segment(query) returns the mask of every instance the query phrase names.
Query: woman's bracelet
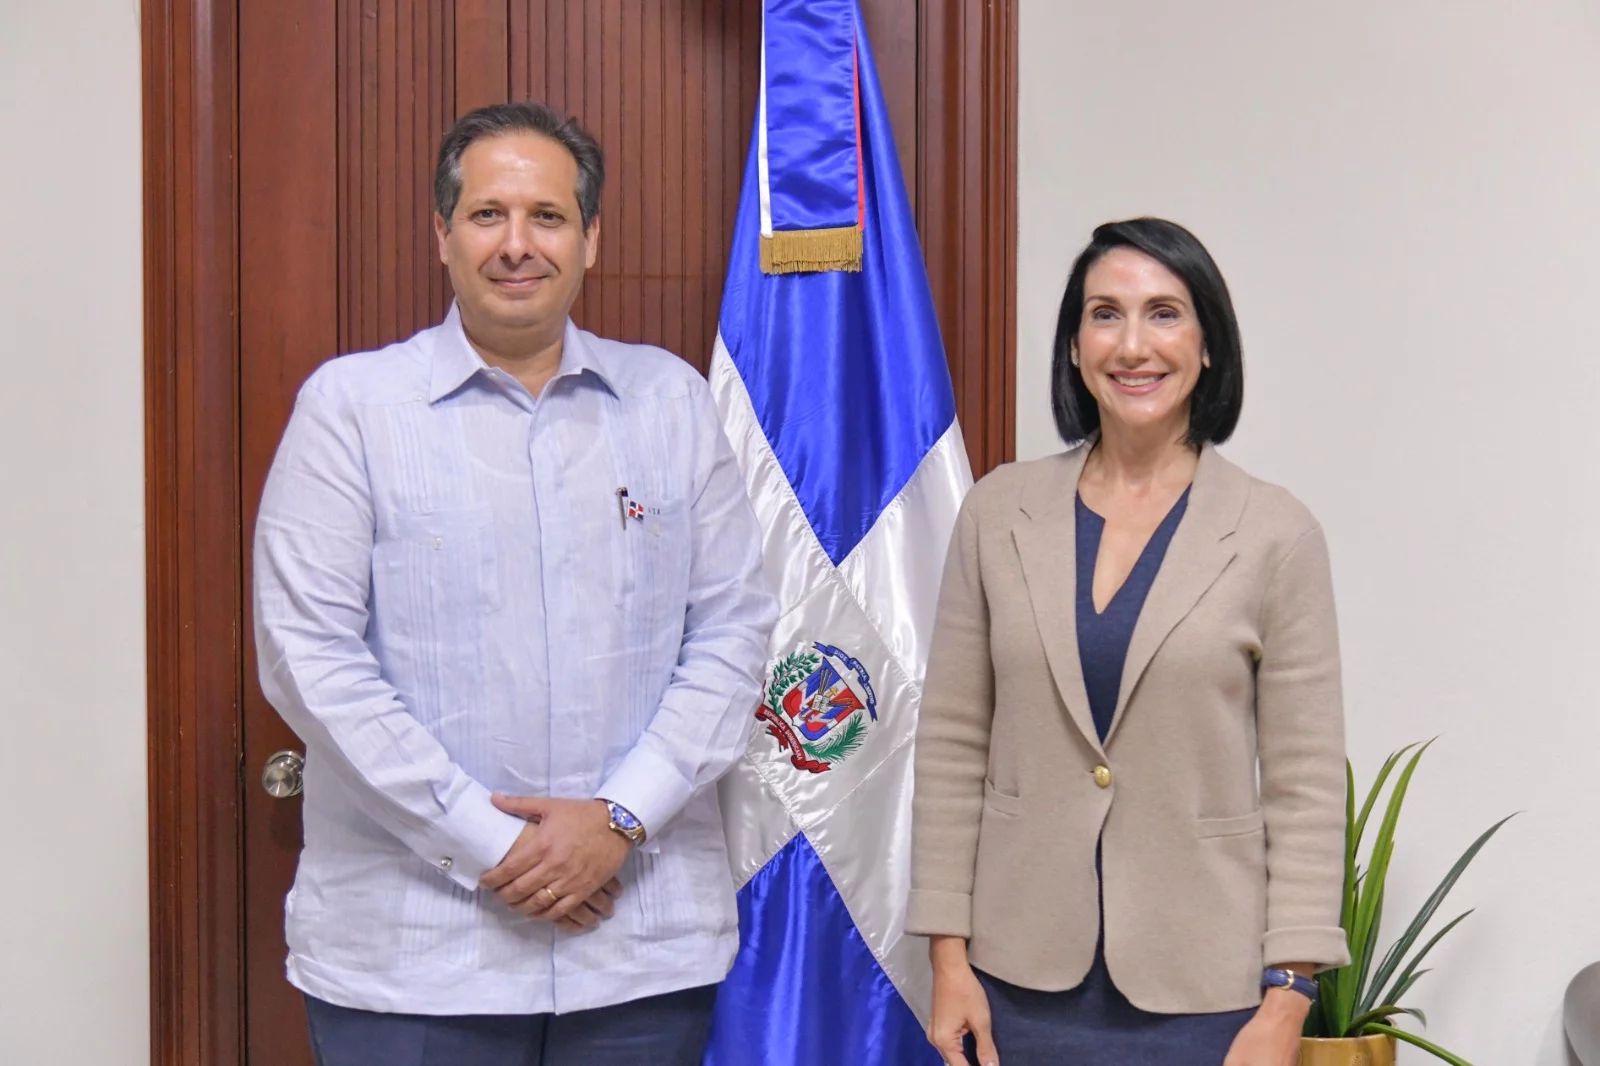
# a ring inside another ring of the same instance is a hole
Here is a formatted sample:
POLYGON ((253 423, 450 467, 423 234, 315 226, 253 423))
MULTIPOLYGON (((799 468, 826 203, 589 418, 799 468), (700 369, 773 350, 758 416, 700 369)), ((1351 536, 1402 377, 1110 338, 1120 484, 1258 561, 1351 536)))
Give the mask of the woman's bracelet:
POLYGON ((1276 967, 1264 970, 1261 985, 1263 990, 1275 987, 1290 989, 1303 995, 1314 1002, 1318 999, 1318 984, 1314 978, 1301 975, 1291 970, 1276 967))

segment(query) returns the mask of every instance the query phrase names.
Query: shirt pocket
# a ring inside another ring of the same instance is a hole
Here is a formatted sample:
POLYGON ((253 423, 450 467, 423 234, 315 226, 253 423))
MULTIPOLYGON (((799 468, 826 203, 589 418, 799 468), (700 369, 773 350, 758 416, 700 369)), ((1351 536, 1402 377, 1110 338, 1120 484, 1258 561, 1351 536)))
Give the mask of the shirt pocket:
POLYGON ((681 637, 692 566, 692 550, 688 505, 682 501, 670 501, 655 505, 648 505, 642 519, 629 521, 623 531, 619 569, 621 605, 633 628, 653 636, 671 636, 674 647, 681 637))
POLYGON ((381 523, 373 554, 373 618, 377 625, 376 635, 399 667, 419 667, 431 660, 442 667, 452 659, 476 667, 485 616, 500 608, 500 581, 492 511, 486 506, 419 512, 395 512, 381 523))

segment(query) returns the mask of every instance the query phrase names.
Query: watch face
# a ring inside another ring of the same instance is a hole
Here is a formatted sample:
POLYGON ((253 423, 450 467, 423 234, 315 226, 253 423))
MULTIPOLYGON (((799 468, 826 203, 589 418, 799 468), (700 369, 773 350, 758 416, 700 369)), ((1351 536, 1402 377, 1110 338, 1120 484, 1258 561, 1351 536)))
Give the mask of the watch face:
POLYGON ((637 830, 640 826, 638 819, 625 809, 614 805, 612 809, 612 815, 617 825, 622 829, 628 831, 637 830))

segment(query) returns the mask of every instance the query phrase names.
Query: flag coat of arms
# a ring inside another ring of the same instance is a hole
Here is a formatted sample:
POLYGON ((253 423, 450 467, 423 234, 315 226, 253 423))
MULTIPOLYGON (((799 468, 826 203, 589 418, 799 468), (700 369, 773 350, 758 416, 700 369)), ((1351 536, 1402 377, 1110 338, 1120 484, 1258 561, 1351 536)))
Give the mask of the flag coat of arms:
POLYGON ((741 948, 718 999, 706 1066, 835 1066, 840 1063, 938 1064, 924 1036, 931 982, 924 941, 902 935, 909 876, 913 741, 940 576, 956 514, 971 478, 926 275, 883 99, 856 0, 765 0, 761 91, 709 379, 763 529, 766 567, 781 607, 750 750, 720 786, 739 907, 741 948))

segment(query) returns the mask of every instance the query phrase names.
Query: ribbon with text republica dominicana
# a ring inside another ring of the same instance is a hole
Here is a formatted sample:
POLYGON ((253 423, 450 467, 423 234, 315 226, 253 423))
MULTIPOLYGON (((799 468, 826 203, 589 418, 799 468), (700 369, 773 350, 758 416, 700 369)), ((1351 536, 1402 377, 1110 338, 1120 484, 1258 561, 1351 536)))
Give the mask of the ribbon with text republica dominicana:
POLYGON ((718 998, 706 1066, 824 1066, 939 1063, 923 1034, 932 986, 924 941, 902 935, 909 880, 913 740, 941 572, 955 517, 971 479, 924 265, 884 102, 856 0, 769 0, 764 4, 762 86, 709 378, 764 532, 765 567, 779 594, 780 612, 751 747, 719 787, 738 896, 741 948, 718 998))

